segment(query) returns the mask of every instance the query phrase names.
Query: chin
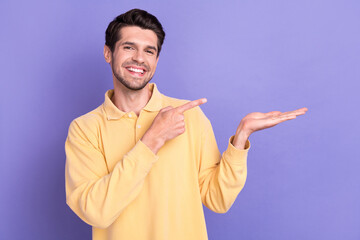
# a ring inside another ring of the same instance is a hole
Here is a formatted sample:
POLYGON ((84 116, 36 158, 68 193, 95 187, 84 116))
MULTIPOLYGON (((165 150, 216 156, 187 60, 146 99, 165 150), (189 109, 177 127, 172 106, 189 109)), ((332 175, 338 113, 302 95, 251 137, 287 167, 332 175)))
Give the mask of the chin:
POLYGON ((134 78, 132 79, 126 79, 117 74, 114 74, 118 82, 119 82, 125 87, 130 90, 134 91, 138 91, 141 90, 151 81, 152 77, 152 76, 147 79, 142 80, 134 78))
POLYGON ((144 82, 140 84, 132 84, 128 82, 124 81, 120 81, 120 83, 128 89, 133 91, 137 91, 141 90, 147 85, 150 80, 145 82, 144 82))

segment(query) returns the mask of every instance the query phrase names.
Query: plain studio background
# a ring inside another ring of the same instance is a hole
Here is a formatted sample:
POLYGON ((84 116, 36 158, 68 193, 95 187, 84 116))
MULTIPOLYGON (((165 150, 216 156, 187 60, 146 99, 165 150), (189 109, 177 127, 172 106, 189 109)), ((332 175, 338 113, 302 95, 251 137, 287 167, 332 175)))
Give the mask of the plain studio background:
POLYGON ((142 8, 157 16, 164 26, 167 35, 154 79, 162 93, 174 97, 193 100, 205 96, 209 100, 202 108, 212 123, 221 153, 225 150, 229 136, 234 134, 240 120, 248 113, 256 111, 266 112, 274 110, 287 111, 305 106, 310 109, 306 115, 250 136, 252 147, 249 154, 247 184, 227 214, 216 214, 204 208, 210 240, 251 239, 259 240, 272 239, 280 240, 297 239, 360 239, 360 170, 359 137, 360 23, 360 0, 249 1, 189 1, 170 2, 165 0, 147 1, 143 0, 111 1, 7 1, 0 2, 1 129, 0 196, 0 239, 91 239, 91 229, 68 208, 65 202, 64 173, 65 160, 64 143, 71 120, 95 108, 103 102, 105 90, 112 88, 111 70, 103 58, 104 33, 108 24, 115 16, 132 8, 142 8))

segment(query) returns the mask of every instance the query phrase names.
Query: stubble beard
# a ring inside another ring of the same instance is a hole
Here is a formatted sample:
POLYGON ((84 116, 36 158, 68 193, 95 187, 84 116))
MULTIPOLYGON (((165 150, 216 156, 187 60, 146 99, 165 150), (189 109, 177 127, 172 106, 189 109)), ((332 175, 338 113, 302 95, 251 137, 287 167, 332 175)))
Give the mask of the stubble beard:
POLYGON ((130 77, 127 79, 126 80, 124 76, 121 76, 120 72, 116 71, 112 65, 112 70, 115 77, 121 84, 130 90, 134 91, 138 91, 143 89, 151 80, 153 76, 154 75, 148 76, 150 77, 146 79, 145 77, 144 81, 139 85, 136 85, 137 79, 139 79, 140 78, 130 77), (130 79, 131 78, 133 79, 130 79))

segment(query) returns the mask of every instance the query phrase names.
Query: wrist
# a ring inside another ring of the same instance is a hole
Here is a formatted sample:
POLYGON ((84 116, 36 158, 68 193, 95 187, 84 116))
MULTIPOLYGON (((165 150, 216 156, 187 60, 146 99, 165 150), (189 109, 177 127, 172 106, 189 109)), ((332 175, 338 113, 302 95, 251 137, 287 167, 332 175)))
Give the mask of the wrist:
POLYGON ((164 144, 164 141, 159 138, 153 137, 149 134, 145 133, 141 140, 154 154, 158 154, 157 153, 164 144))
POLYGON ((250 133, 246 131, 237 131, 233 139, 232 144, 235 148, 243 150, 245 147, 247 141, 250 135, 250 133))
POLYGON ((241 135, 248 138, 253 132, 249 129, 247 128, 245 123, 242 121, 241 121, 237 129, 236 134, 238 135, 242 134, 241 135))

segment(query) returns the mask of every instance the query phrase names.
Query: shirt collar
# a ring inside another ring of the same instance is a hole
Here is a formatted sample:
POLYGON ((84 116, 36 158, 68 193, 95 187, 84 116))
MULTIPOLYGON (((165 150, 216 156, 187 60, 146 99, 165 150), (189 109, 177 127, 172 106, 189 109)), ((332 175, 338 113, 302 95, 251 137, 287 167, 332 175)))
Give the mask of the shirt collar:
MULTIPOLYGON (((114 94, 114 90, 112 89, 108 90, 105 94, 105 100, 103 104, 104 109, 108 120, 117 119, 119 119, 125 115, 126 113, 117 108, 111 100, 111 98, 114 94)), ((150 112, 159 111, 162 107, 163 103, 162 102, 162 94, 159 92, 155 83, 151 83, 149 86, 151 91, 152 91, 152 95, 149 101, 143 109, 144 110, 150 112)))

